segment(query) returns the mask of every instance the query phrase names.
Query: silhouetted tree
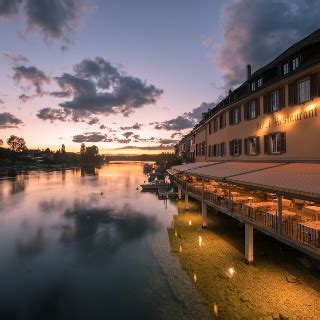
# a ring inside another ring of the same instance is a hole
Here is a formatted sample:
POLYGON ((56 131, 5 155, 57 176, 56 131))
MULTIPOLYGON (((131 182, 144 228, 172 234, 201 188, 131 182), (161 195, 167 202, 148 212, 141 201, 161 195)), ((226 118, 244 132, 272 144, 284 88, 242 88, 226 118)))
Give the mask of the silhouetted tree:
POLYGON ((0 140, 0 146, 4 145, 3 144, 3 140, 1 138, 0 140))
POLYGON ((62 144, 61 151, 61 153, 64 153, 62 154, 66 153, 65 146, 66 145, 62 144))
POLYGON ((86 150, 85 144, 83 143, 81 143, 80 154, 83 155, 85 154, 86 150))
POLYGON ((21 152, 27 149, 25 141, 23 138, 15 136, 16 135, 11 135, 7 140, 7 144, 8 144, 11 151, 17 152, 21 152))

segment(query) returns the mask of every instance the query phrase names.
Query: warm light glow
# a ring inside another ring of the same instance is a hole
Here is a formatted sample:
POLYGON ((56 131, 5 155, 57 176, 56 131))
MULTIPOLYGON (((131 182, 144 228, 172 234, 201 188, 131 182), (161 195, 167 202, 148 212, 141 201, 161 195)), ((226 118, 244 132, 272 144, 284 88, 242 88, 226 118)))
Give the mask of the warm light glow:
POLYGON ((228 270, 229 275, 232 277, 235 273, 234 267, 233 269, 231 266, 228 270))
POLYGON ((189 221, 189 226, 193 225, 192 224, 192 221, 190 219, 189 221))
POLYGON ((195 272, 193 275, 193 279, 196 284, 197 281, 197 276, 195 272))
POLYGON ((178 237, 178 234, 176 229, 175 232, 175 237, 178 237))
POLYGON ((179 252, 182 253, 182 246, 180 244, 179 248, 179 252))
POLYGON ((199 245, 201 248, 202 244, 202 236, 199 236, 199 245))
POLYGON ((216 317, 218 317, 218 305, 215 303, 214 302, 213 309, 213 315, 216 317))

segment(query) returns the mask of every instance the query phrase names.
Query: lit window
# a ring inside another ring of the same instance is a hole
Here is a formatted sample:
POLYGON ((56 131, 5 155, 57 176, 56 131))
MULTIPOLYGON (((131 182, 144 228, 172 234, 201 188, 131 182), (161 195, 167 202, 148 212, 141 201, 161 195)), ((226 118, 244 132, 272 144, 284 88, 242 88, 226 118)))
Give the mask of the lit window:
POLYGON ((296 57, 296 58, 292 60, 292 70, 296 70, 298 68, 300 64, 299 59, 299 57, 296 57))
POLYGON ((262 78, 259 78, 257 82, 257 87, 261 87, 262 85, 262 78))
POLYGON ((283 75, 285 75, 289 73, 289 63, 287 63, 283 65, 283 75))
POLYGON ((256 118, 256 100, 254 100, 250 102, 248 106, 249 110, 248 111, 249 119, 253 119, 256 118))
POLYGON ((280 153, 281 151, 281 134, 279 133, 275 133, 270 135, 271 137, 271 152, 274 153, 280 153))
POLYGON ((250 155, 254 155, 258 154, 258 138, 256 137, 251 137, 253 138, 249 138, 249 153, 250 155))
POLYGON ((255 86, 255 82, 252 82, 251 85, 251 91, 253 91, 257 88, 255 86))
POLYGON ((279 110, 279 91, 277 91, 279 90, 275 91, 270 94, 271 106, 271 111, 273 112, 279 110))
POLYGON ((298 103, 302 103, 307 101, 310 100, 310 78, 307 78, 297 83, 297 91, 298 103))

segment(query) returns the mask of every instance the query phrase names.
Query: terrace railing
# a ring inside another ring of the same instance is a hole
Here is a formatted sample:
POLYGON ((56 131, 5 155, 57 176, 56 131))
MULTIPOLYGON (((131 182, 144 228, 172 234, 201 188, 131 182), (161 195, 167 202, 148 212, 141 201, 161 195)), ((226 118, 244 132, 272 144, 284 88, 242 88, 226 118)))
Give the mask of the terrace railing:
MULTIPOLYGON (((271 212, 264 208, 254 208, 247 204, 233 201, 226 196, 207 190, 203 190, 203 200, 209 204, 214 205, 219 211, 219 208, 226 210, 234 215, 249 221, 265 229, 276 233, 279 232, 277 227, 278 223, 277 214, 271 212)), ((320 247, 320 232, 309 228, 305 228, 302 224, 299 223, 300 217, 298 216, 291 217, 282 217, 281 236, 302 244, 310 246, 319 249, 320 247)), ((187 191, 197 195, 202 196, 202 187, 195 184, 188 183, 187 191)), ((185 188, 185 181, 182 180, 178 182, 179 183, 185 188)))

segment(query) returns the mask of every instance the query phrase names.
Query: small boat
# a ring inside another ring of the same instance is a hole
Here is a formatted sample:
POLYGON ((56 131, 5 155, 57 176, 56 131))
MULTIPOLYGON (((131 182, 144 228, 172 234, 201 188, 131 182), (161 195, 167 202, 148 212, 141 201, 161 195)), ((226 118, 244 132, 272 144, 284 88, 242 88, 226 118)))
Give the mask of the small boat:
POLYGON ((163 188, 167 187, 167 185, 164 180, 154 180, 153 182, 142 184, 140 185, 143 191, 158 191, 159 188, 163 188))

